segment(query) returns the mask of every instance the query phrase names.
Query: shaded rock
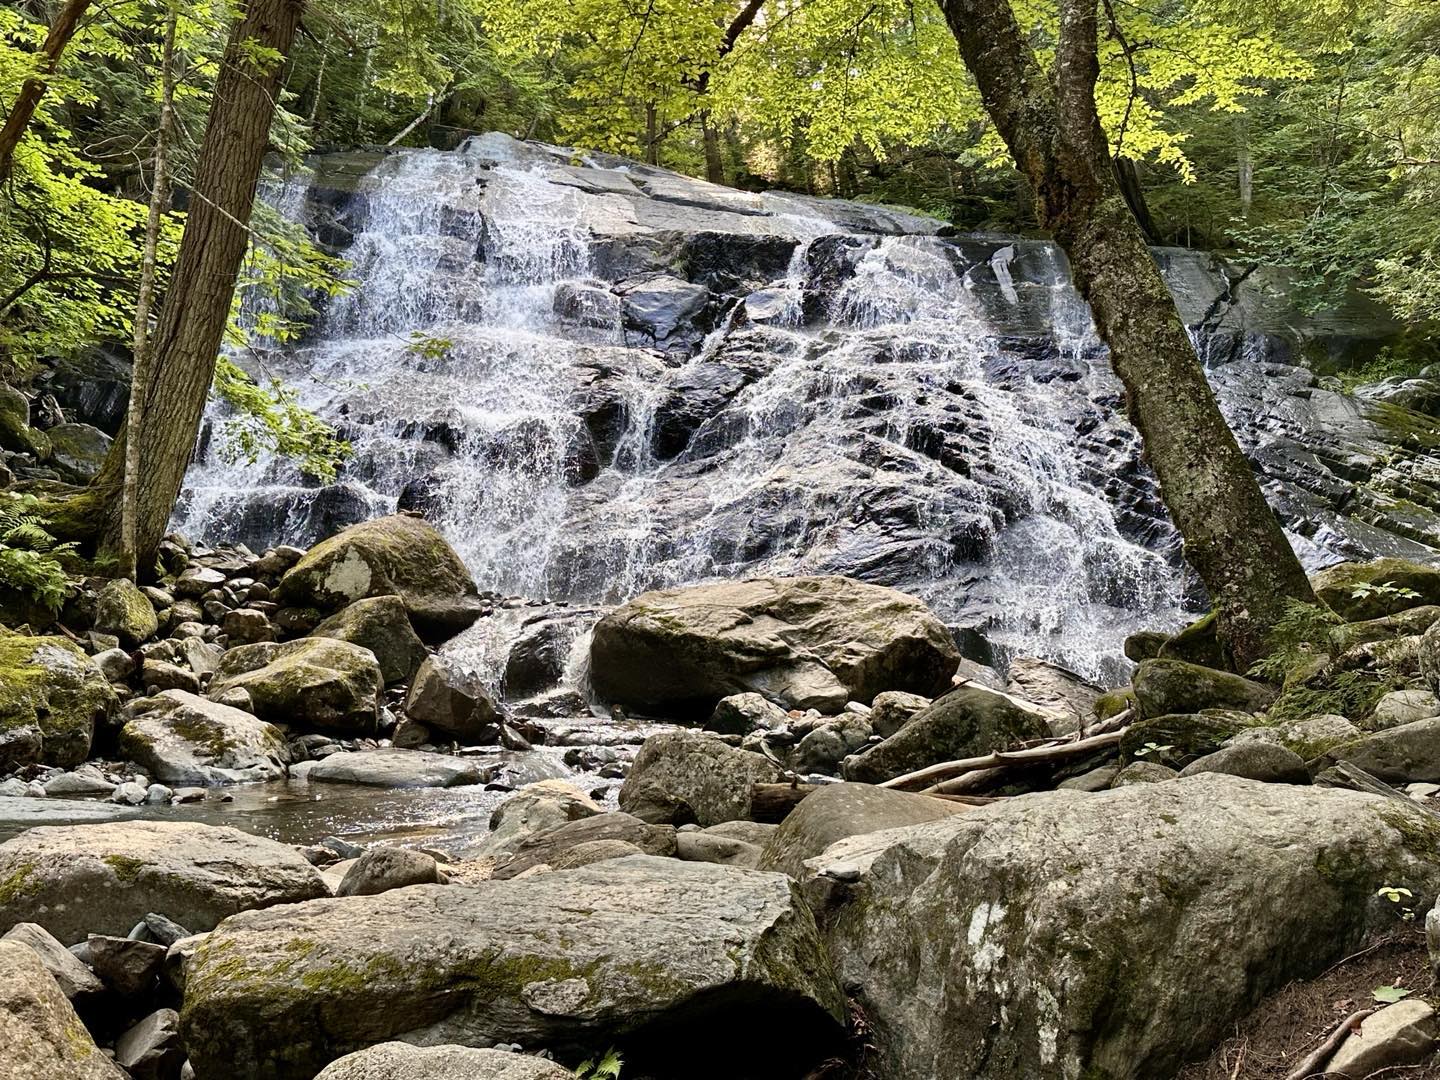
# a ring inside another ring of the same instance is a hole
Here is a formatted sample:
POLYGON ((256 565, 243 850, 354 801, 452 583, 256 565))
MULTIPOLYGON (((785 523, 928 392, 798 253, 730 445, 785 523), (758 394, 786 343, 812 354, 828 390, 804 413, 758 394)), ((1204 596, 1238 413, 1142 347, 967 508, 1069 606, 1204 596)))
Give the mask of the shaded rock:
POLYGON ((95 665, 111 683, 122 682, 130 676, 135 669, 135 664, 129 653, 117 647, 96 653, 92 658, 95 665))
POLYGON ((332 638, 350 642, 371 651, 379 664, 383 680, 388 685, 410 681, 428 654, 425 646, 413 629, 403 599, 394 595, 371 597, 357 601, 323 622, 312 632, 311 636, 332 638))
POLYGON ((372 846, 365 851, 347 871, 336 892, 337 896, 373 895, 393 889, 414 885, 439 883, 436 859, 422 852, 394 846, 372 846))
POLYGON ((704 726, 708 730, 723 734, 745 735, 758 730, 771 730, 784 724, 788 716, 786 710, 768 700, 761 694, 751 692, 727 696, 719 701, 704 726))
POLYGON ((198 695, 201 681, 193 671, 158 659, 147 659, 143 662, 141 680, 145 688, 160 692, 171 690, 178 690, 198 695))
POLYGON ((245 689, 251 697, 256 715, 267 721, 338 731, 374 732, 378 717, 378 695, 382 685, 380 669, 370 650, 329 638, 305 638, 281 644, 259 643, 232 648, 222 657, 208 692, 213 698, 235 688, 245 689))
POLYGON ((429 656, 420 664, 405 698, 404 711, 409 719, 423 724, 429 729, 468 744, 495 742, 499 737, 499 716, 495 700, 479 680, 467 674, 443 657, 429 656))
POLYGON ((923 696, 902 691, 887 691, 875 696, 869 718, 873 732, 883 738, 887 738, 899 730, 901 726, 917 713, 931 705, 932 699, 923 696))
POLYGON ((95 630, 117 636, 125 648, 134 649, 156 635, 159 627, 156 612, 149 599, 128 579, 120 578, 109 581, 97 594, 94 621, 95 630))
POLYGON ((1267 706, 1275 697, 1274 691, 1265 685, 1232 673, 1175 660, 1158 659, 1143 662, 1138 666, 1132 682, 1141 718, 1147 719, 1170 714, 1195 713, 1214 708, 1256 712, 1267 706))
POLYGON ((149 942, 126 937, 91 934, 87 940, 87 950, 94 973, 111 989, 124 997, 137 997, 149 992, 157 983, 166 955, 166 947, 149 942))
POLYGON ((1097 701, 1104 693, 1103 689, 1077 674, 1051 662, 1031 657, 1017 657, 1010 662, 1006 690, 1014 696, 1061 714, 1067 722, 1056 726, 1068 732, 1091 720, 1095 714, 1097 701))
POLYGON ((676 831, 673 826, 648 824, 625 812, 612 812, 583 817, 525 837, 512 846, 513 857, 495 867, 492 877, 499 880, 515 877, 535 866, 546 865, 554 867, 581 865, 568 857, 568 852, 583 847, 596 851, 595 844, 622 844, 641 853, 660 856, 673 856, 676 850, 676 831))
POLYGON ((92 997, 103 992, 104 986, 98 977, 42 926, 29 922, 21 922, 10 928, 0 939, 27 946, 36 953, 67 999, 73 1002, 92 997))
POLYGON ((111 438, 96 427, 82 423, 62 423, 50 427, 45 433, 51 444, 51 463, 63 473, 66 479, 86 485, 98 473, 111 444, 111 438))
POLYGON ((766 844, 759 865, 761 869, 777 871, 801 878, 805 861, 822 853, 833 844, 847 837, 942 819, 964 811, 962 806, 926 796, 854 783, 824 785, 808 796, 784 819, 766 844))
POLYGON ((1437 1024, 1434 1007, 1424 1000, 1411 998, 1387 1006, 1367 1017, 1344 1040, 1324 1067, 1324 1075, 1360 1080, 1383 1070, 1419 1065, 1429 1060, 1440 1042, 1440 1024, 1437 1024))
POLYGON ((920 601, 895 591, 839 577, 769 578, 644 593, 605 617, 595 627, 591 655, 592 681, 600 697, 640 710, 702 720, 722 697, 752 691, 793 707, 838 712, 850 699, 867 703, 885 689, 935 694, 947 686, 960 658, 947 630, 920 601))
POLYGON ((964 758, 1006 749, 1024 741, 1049 737, 1051 730, 1045 714, 1029 704, 1002 693, 966 684, 936 700, 932 705, 913 715, 894 735, 845 761, 842 771, 847 780, 876 783, 944 761, 964 758))
POLYGON ((113 688, 82 650, 63 637, 28 637, 0 630, 0 770, 37 761, 69 768, 86 760, 97 724, 107 720, 118 704, 113 688))
POLYGON ((1440 696, 1440 621, 1430 627, 1421 637, 1418 649, 1417 661, 1420 674, 1433 692, 1440 696))
POLYGON ((1280 745, 1256 741, 1229 746, 1195 760, 1181 770, 1180 776, 1188 776, 1208 772, 1221 773, 1261 782, 1307 784, 1310 778, 1303 759, 1293 751, 1280 745))
POLYGON ((620 808, 648 823, 677 825, 693 822, 703 827, 750 816, 752 784, 778 782, 783 775, 779 767, 765 757, 728 746, 713 735, 688 731, 673 731, 649 737, 643 745, 619 794, 620 808))
POLYGON ((125 1075, 98 1048, 63 992, 31 949, 12 941, 0 941, 0 1047, 5 1048, 0 1067, 8 1080, 125 1080, 125 1075))
POLYGON ((201 786, 276 779, 283 776, 291 757, 284 735, 277 728, 247 712, 179 690, 168 690, 152 700, 153 707, 136 715, 120 730, 120 749, 154 778, 171 785, 201 786))
POLYGON ((49 456, 51 448, 50 442, 46 434, 30 426, 29 401, 24 394, 4 383, 0 383, 0 448, 33 455, 38 460, 43 461, 49 456))
POLYGON ((574 1080, 574 1073, 546 1059, 494 1049, 478 1049, 451 1045, 419 1047, 396 1041, 377 1045, 344 1057, 326 1066, 314 1080, 574 1080))
POLYGON ((1386 557, 1363 563, 1340 563, 1321 570, 1311 578, 1317 597, 1348 622, 1373 619, 1424 605, 1440 605, 1440 569, 1398 558, 1386 557))
POLYGON ((868 718, 852 714, 843 716, 832 722, 818 725, 809 731, 791 753, 790 764, 798 771, 804 773, 834 773, 843 759, 863 748, 872 736, 872 729, 868 718))
POLYGON ((1101 766, 1074 777, 1065 780, 1057 785, 1058 790, 1069 790, 1085 792, 1094 792, 1106 790, 1113 786, 1123 767, 1118 762, 1101 766))
POLYGON ((124 1067, 134 1080, 176 1080, 186 1056, 179 1040, 179 1015, 174 1009, 164 1008, 152 1013, 125 1031, 115 1043, 115 1055, 117 1063, 124 1067))
POLYGON ((1333 748, 1324 756, 1327 763, 1345 761, 1392 785, 1414 782, 1440 782, 1440 716, 1374 732, 1356 741, 1333 748))
POLYGON ((702 831, 684 831, 676 836, 676 857, 684 861, 713 863, 720 865, 754 868, 759 866, 763 849, 758 845, 735 838, 715 835, 702 831))
POLYGON ((841 974, 872 1025, 876 1072, 892 1080, 931 1080, 938 1060, 949 1075, 988 1080, 1028 1076, 1165 1077, 1224 1037, 1259 997, 1296 978, 1310 978, 1355 949, 1371 928, 1395 917, 1372 903, 1375 888, 1400 881, 1427 898, 1440 886, 1440 826, 1420 808, 1353 792, 1266 784, 1209 773, 1164 784, 1139 785, 1096 794, 1054 792, 1013 798, 933 823, 843 840, 809 863, 816 897, 829 893, 838 907, 829 940, 841 974), (1236 910, 1246 911, 1244 933, 1230 931, 1236 910))
POLYGON ((198 948, 188 975, 181 1030, 197 1074, 244 1080, 308 1080, 330 1060, 362 1047, 395 1039, 413 1043, 504 1042, 547 1046, 559 1054, 594 1052, 594 1047, 615 1045, 637 1075, 793 1077, 835 1049, 845 1005, 812 918, 792 882, 782 876, 638 855, 569 871, 466 886, 420 886, 370 897, 338 898, 230 918, 198 948), (739 1030, 758 1033, 752 1040, 717 1035, 739 1030))
POLYGON ((1123 651, 1127 659, 1137 663, 1158 657, 1162 648, 1170 639, 1171 635, 1157 631, 1140 631, 1126 637, 1123 646, 1123 651))
POLYGON ((1133 723, 1122 735, 1118 750, 1123 757, 1134 758, 1147 756, 1178 767, 1218 750, 1238 735, 1255 729, 1259 721, 1248 714, 1218 710, 1210 713, 1182 713, 1159 716, 1133 723))
POLYGON ((354 525, 312 547, 281 579, 274 596, 281 605, 335 612, 359 600, 374 596, 395 595, 400 596, 418 631, 429 638, 446 638, 468 627, 479 613, 476 585, 464 565, 440 533, 422 519, 406 514, 396 514, 354 525))
POLYGON ((1110 787, 1115 788, 1123 788, 1129 785, 1159 783, 1174 779, 1179 775, 1175 769, 1154 761, 1140 760, 1127 764, 1116 773, 1110 787))
POLYGON ((602 813, 604 809, 592 799, 565 781, 553 779, 531 784, 500 804, 491 815, 490 824, 491 832, 480 845, 479 854, 492 854, 515 850, 526 839, 575 821, 602 813))
POLYGON ((371 751, 344 751, 331 754, 311 766, 305 776, 312 782, 329 783, 349 783, 392 788, 425 787, 451 787, 482 783, 485 778, 480 766, 473 761, 444 754, 402 749, 379 749, 371 751))
POLYGON ((1381 697, 1366 720, 1366 727, 1375 730, 1402 725, 1423 719, 1440 716, 1440 697, 1428 690, 1418 689, 1391 691, 1381 697))
POLYGON ((328 894, 317 872, 291 847, 229 828, 194 823, 125 821, 69 826, 34 827, 0 845, 0 925, 35 921, 66 945, 82 940, 91 932, 123 936, 149 913, 158 912, 194 930, 208 930, 226 916, 245 909, 310 899, 328 894))
POLYGON ((553 870, 573 869, 615 859, 646 854, 643 850, 636 845, 622 840, 596 840, 577 844, 557 853, 548 867, 553 870))

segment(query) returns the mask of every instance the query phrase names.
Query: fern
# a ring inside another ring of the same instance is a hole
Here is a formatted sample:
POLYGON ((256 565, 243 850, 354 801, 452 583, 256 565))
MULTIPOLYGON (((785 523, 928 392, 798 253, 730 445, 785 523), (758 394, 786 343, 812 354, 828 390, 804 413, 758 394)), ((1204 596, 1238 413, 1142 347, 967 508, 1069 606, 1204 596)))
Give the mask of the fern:
POLYGON ((587 1060, 576 1069, 575 1074, 578 1080, 619 1080, 623 1064, 620 1054, 612 1047, 601 1058, 587 1060))
POLYGON ((58 543, 46 528, 47 522, 39 511, 39 500, 28 494, 0 493, 0 587, 21 595, 53 612, 59 611, 70 591, 70 580, 58 558, 75 550, 74 543, 58 543))
POLYGON ((1270 682, 1285 684, 1308 669, 1317 658, 1329 658, 1330 632, 1343 621, 1331 611, 1319 605, 1289 599, 1281 616, 1271 628, 1268 641, 1271 652, 1250 668, 1250 674, 1270 682))

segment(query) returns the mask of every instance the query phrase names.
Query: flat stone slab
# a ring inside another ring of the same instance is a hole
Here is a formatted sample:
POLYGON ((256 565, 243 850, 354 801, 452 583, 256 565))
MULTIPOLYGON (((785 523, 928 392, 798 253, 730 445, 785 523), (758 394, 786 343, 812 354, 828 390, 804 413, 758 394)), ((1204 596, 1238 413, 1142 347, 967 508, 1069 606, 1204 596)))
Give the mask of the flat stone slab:
POLYGON ((313 782, 350 783, 381 787, 449 787, 482 783, 486 779, 481 766, 475 761, 444 754, 391 748, 368 751, 341 752, 329 755, 309 768, 307 778, 313 782))

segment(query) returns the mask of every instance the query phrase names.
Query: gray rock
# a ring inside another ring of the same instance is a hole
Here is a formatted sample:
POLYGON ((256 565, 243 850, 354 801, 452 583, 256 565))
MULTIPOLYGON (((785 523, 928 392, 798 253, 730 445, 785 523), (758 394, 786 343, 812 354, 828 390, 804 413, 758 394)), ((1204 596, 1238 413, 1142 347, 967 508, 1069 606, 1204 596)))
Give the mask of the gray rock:
POLYGON ((445 1046, 415 1047, 405 1043, 392 1042, 377 1045, 332 1062, 317 1076, 315 1080, 574 1080, 575 1074, 552 1061, 528 1055, 493 1049, 479 1049, 449 1045, 445 1046))
POLYGON ((1346 761, 1388 783, 1395 785, 1414 782, 1440 782, 1440 716, 1401 725, 1369 734, 1358 740, 1333 748, 1324 756, 1327 763, 1346 761))
POLYGON ((515 851, 528 839, 578 820, 601 814, 604 808, 566 781, 551 779, 530 784, 500 804, 493 812, 490 819, 490 833, 481 844, 477 853, 484 855, 515 851))
POLYGON ((119 578, 110 581, 100 590, 96 598, 94 624, 95 630, 116 635, 123 646, 133 649, 154 637, 159 628, 157 615, 149 599, 129 579, 119 578))
POLYGON ((1129 763, 1117 772, 1111 784, 1111 788, 1121 788, 1133 785, 1159 783, 1177 778, 1179 773, 1174 769, 1155 761, 1140 760, 1129 763))
POLYGON ((1440 696, 1440 620, 1429 627, 1421 637, 1418 650, 1418 665, 1422 677, 1433 692, 1440 696))
POLYGON ((98 977, 42 926, 29 922, 21 922, 13 926, 0 939, 27 946, 36 953, 67 999, 73 1002, 93 997, 103 992, 104 986, 98 977))
POLYGON ((786 710, 768 700, 761 694, 750 692, 725 697, 718 702, 704 726, 708 730, 723 734, 745 735, 755 731, 772 730, 783 725, 788 718, 786 710))
POLYGON ((167 947, 191 935, 188 929, 163 915, 151 912, 146 914, 143 920, 150 936, 158 943, 167 947))
POLYGON ((1440 697, 1428 690, 1418 689, 1387 692, 1377 703, 1366 721, 1366 727, 1372 730, 1394 727, 1420 720, 1440 716, 1440 697))
POLYGON ((202 786, 282 778, 291 755, 283 734, 275 727, 249 713, 179 690, 168 690, 152 700, 154 706, 132 718, 120 732, 120 748, 130 758, 167 785, 202 786))
POLYGON ((649 737, 643 745, 619 794, 620 809, 652 824, 684 824, 692 821, 705 827, 750 816, 752 784, 780 782, 783 775, 779 767, 765 757, 728 746, 713 735, 689 731, 675 731, 649 737))
POLYGON ((251 644, 276 640, 276 630, 262 611, 246 608, 228 611, 221 621, 221 628, 231 645, 251 644))
POLYGON ((72 772, 62 773, 45 781, 44 785, 47 796, 110 795, 116 786, 93 766, 84 765, 72 772))
POLYGON ((1410 998, 1386 1006, 1363 1020, 1357 1029, 1351 1032, 1324 1066, 1324 1075, 1360 1080, 1385 1070, 1419 1065, 1430 1060, 1440 1042, 1440 1026, 1437 1022, 1434 1007, 1422 999, 1410 998))
POLYGON ((428 655, 424 644, 412 627, 404 602, 398 595, 370 597, 356 601, 323 622, 310 635, 316 637, 329 637, 353 643, 369 650, 375 655, 386 685, 409 682, 428 655))
POLYGON ((1181 770, 1179 775, 1184 777, 1206 772, 1221 773, 1263 782, 1305 784, 1311 782, 1302 757, 1283 746, 1260 742, 1251 742, 1226 747, 1196 760, 1181 770))
POLYGON ((168 662, 156 659, 145 659, 142 666, 141 684, 149 691, 158 692, 170 690, 181 690, 196 695, 200 689, 200 682, 198 677, 193 671, 168 662))
POLYGON ((864 747, 871 737, 872 728, 867 717, 847 714, 831 722, 812 728, 801 740, 791 754, 790 763, 796 771, 803 773, 835 773, 841 761, 864 747))
POLYGON ((870 722, 874 733, 886 738, 898 731, 909 719, 932 703, 932 699, 923 696, 902 691, 887 691, 876 696, 872 704, 870 722))
POLYGON ((1256 783, 1214 773, 1095 794, 1056 792, 1015 797, 933 823, 843 840, 809 863, 815 897, 839 905, 830 940, 842 976, 870 1020, 878 1050, 875 1071, 891 1080, 933 1080, 935 1061, 945 1061, 946 1074, 978 1080, 1008 1080, 1021 1076, 1167 1076, 1225 1036, 1260 997, 1296 978, 1310 978, 1353 950, 1371 928, 1393 918, 1372 896, 1381 885, 1401 882, 1426 899, 1440 887, 1440 866, 1432 854, 1440 829, 1421 809, 1354 792, 1256 783), (1237 910, 1246 911, 1243 930, 1236 931, 1237 910))
POLYGON ((404 711, 409 719, 423 724, 428 729, 467 744, 496 742, 499 737, 497 704, 486 688, 443 657, 430 656, 421 662, 405 698, 404 711))
POLYGON ((1085 792, 1094 792, 1106 790, 1112 787, 1122 767, 1117 763, 1100 766, 1056 785, 1059 790, 1069 790, 1085 792))
POLYGON ((1363 563, 1346 562, 1325 568, 1310 578, 1317 596, 1349 623, 1391 615, 1415 607, 1440 604, 1440 569, 1399 558, 1386 557, 1363 563))
POLYGON ((111 800, 118 804, 129 806, 138 806, 144 803, 149 787, 133 781, 128 781, 117 786, 111 794, 111 800))
POLYGON ((394 846, 375 846, 366 850, 347 871, 336 892, 336 896, 355 896, 372 895, 412 885, 434 884, 438 882, 437 862, 433 857, 418 851, 394 846))
POLYGON ((73 1007, 34 951, 13 941, 0 941, 0 1045, 5 1051, 0 1064, 4 1077, 19 1080, 125 1080, 125 1075, 96 1046, 73 1007))
POLYGON ((677 846, 676 830, 673 826, 648 824, 623 811, 581 817, 556 827, 533 833, 512 845, 510 859, 495 866, 492 877, 499 880, 516 877, 536 866, 566 867, 586 864, 575 860, 598 861, 599 856, 606 858, 617 857, 618 845, 626 849, 625 854, 641 853, 660 856, 674 856, 677 846), (582 847, 588 850, 580 856, 571 856, 571 852, 582 847), (601 844, 612 845, 603 849, 596 847, 601 844))
POLYGON ((88 423, 62 423, 50 427, 45 433, 51 444, 51 463, 62 471, 67 479, 86 485, 98 472, 112 441, 109 435, 88 423))
POLYGON ((211 590, 224 586, 227 580, 224 574, 217 570, 200 566, 192 566, 184 571, 175 582, 174 592, 177 598, 188 599, 198 599, 211 590))
POLYGON ((97 723, 107 720, 116 708, 117 698, 107 679, 80 647, 59 636, 31 637, 8 633, 0 634, 0 770, 37 761, 69 768, 86 760, 97 723))
POLYGON ((947 686, 960 658, 947 630, 921 602, 896 591, 839 577, 767 578, 644 593, 605 617, 595 626, 591 654, 592 681, 600 697, 639 710, 704 720, 723 696, 752 691, 793 707, 838 712, 851 699, 867 703, 885 689, 935 694, 947 686))
POLYGON ((1046 712, 1003 693, 968 684, 952 691, 911 717, 895 734, 844 762, 843 773, 847 780, 876 783, 941 762, 1010 748, 1024 741, 1051 736, 1046 712))
POLYGON ((134 1080, 177 1080, 185 1056, 179 1040, 179 1015, 174 1009, 162 1008, 150 1014, 126 1030, 115 1043, 115 1056, 117 1063, 124 1067, 134 1080))
POLYGON ((1015 696, 1060 714, 1065 719, 1055 725, 1057 732, 1070 732, 1091 721, 1095 714, 1096 702, 1106 691, 1085 678, 1054 663, 1033 657, 1016 657, 1009 662, 1006 691, 1015 696))
POLYGON ((724 998, 728 1020, 755 1038, 707 1040, 708 1070, 739 1076, 761 1071, 797 1076, 836 1048, 845 1005, 812 918, 793 884, 785 876, 636 855, 577 869, 468 886, 420 886, 370 897, 346 897, 231 917, 199 947, 188 976, 182 1035, 197 1073, 246 1080, 308 1080, 333 1058, 379 1042, 543 1044, 559 1054, 583 1053, 624 1041, 628 1067, 640 1075, 685 1075, 707 1015, 693 1012, 698 1002, 724 998), (308 1036, 323 1027, 324 1041, 308 1036))
POLYGON ((306 774, 308 781, 323 783, 348 783, 391 788, 426 787, 451 787, 481 783, 485 779, 481 768, 475 761, 444 754, 398 749, 380 749, 371 751, 340 752, 331 754, 311 766, 306 774))
POLYGON ((713 863, 721 865, 755 868, 759 867, 763 851, 760 846, 740 839, 715 835, 702 831, 689 832, 681 831, 676 838, 676 857, 684 861, 713 863))
POLYGON ((135 664, 128 652, 117 647, 104 650, 95 654, 92 659, 94 664, 111 683, 124 682, 135 670, 135 664))
POLYGON ((96 975, 113 991, 125 997, 136 997, 148 993, 158 981, 167 951, 164 946, 127 937, 91 934, 87 940, 90 963, 96 975))
POLYGON ((1214 708, 1256 712, 1266 707, 1274 698, 1275 692, 1265 685, 1235 674, 1177 660, 1157 659, 1142 662, 1137 668, 1132 681, 1140 717, 1146 719, 1174 714, 1191 714, 1214 708))
POLYGON ((359 646, 329 638, 305 638, 281 644, 259 643, 232 648, 222 658, 208 692, 214 698, 236 688, 247 690, 253 702, 255 714, 264 720, 330 731, 374 733, 378 718, 378 696, 382 685, 380 670, 373 654, 359 646))
POLYGON ((799 879, 806 860, 819 855, 833 844, 848 837, 943 819, 965 811, 963 807, 940 799, 857 783, 841 783, 823 786, 806 797, 780 824, 766 844, 759 865, 761 869, 778 871, 799 879))
POLYGON ((626 331, 639 331, 645 344, 663 345, 669 337, 688 325, 704 307, 711 295, 707 288, 667 274, 654 274, 621 286, 623 299, 622 310, 626 331))
POLYGON ((35 921, 65 944, 83 940, 89 932, 123 936, 149 912, 161 913, 187 927, 203 932, 233 912, 328 895, 319 874, 291 847, 229 828, 191 823, 125 821, 82 825, 34 827, 0 845, 0 925, 35 921))

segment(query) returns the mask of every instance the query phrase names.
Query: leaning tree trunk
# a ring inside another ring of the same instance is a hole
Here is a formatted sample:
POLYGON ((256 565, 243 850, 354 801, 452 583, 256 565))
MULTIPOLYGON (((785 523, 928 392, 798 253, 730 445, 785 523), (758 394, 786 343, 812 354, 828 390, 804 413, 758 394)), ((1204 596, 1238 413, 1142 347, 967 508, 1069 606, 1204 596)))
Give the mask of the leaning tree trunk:
MULTIPOLYGON (((151 564, 178 495, 197 437, 240 267, 247 249, 251 214, 286 56, 296 30, 304 0, 250 0, 230 39, 220 69, 191 191, 192 197, 179 251, 157 324, 149 343, 151 357, 141 413, 149 419, 137 434, 139 470, 135 506, 135 551, 141 572, 151 564)), ((102 493, 106 504, 100 544, 101 550, 117 551, 121 542, 120 494, 128 437, 116 439, 93 486, 102 493)))
POLYGON ((1267 653, 1271 629, 1289 600, 1315 601, 1310 585, 1217 405, 1180 315, 1116 182, 1093 96, 1098 74, 1096 0, 1062 0, 1060 34, 1053 76, 1043 73, 1007 0, 941 0, 942 8, 992 120, 1035 192, 1039 218, 1068 256, 1077 290, 1090 306, 1098 332, 1109 348, 1112 367, 1125 386, 1127 410, 1142 439, 1146 457, 1160 483, 1162 498, 1184 542, 1185 555, 1210 592, 1224 636, 1241 671, 1267 653))
POLYGON ((9 177, 13 163, 13 155, 31 120, 45 91, 48 77, 57 70, 63 51, 76 31, 80 20, 90 5, 91 0, 67 0, 57 15, 41 48, 39 59, 40 76, 25 80, 0 132, 0 183, 9 177))

